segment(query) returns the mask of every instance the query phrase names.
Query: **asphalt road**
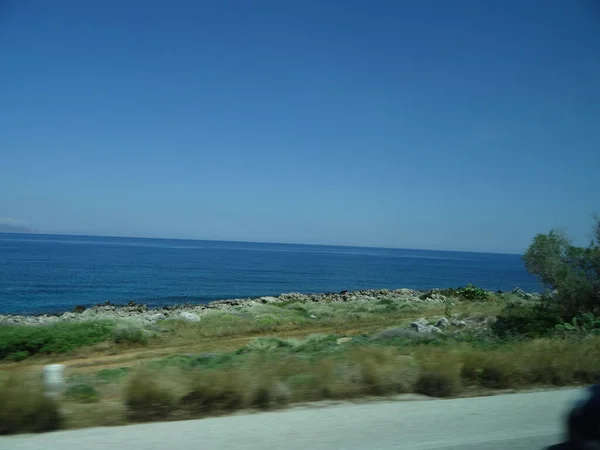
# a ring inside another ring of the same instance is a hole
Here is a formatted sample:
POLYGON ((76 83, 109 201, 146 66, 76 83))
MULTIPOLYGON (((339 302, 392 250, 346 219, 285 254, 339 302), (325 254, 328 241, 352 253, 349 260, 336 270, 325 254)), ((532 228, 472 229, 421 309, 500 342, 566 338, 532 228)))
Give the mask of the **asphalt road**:
POLYGON ((275 412, 248 414, 198 420, 64 431, 37 435, 24 435, 0 437, 0 450, 130 450, 196 450, 200 449, 221 450, 305 449, 318 450, 388 450, 407 449, 416 450, 435 449, 494 450, 539 449, 557 442, 562 434, 564 413, 582 390, 564 390, 445 400, 393 401, 335 405, 326 407, 304 407, 275 412))

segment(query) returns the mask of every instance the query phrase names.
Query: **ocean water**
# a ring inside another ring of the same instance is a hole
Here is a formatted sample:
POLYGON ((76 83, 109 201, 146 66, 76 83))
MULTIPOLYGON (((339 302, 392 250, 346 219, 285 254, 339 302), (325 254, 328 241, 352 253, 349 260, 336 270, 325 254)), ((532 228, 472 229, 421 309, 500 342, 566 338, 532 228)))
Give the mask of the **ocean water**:
POLYGON ((252 297, 290 292, 315 293, 374 288, 399 288, 426 289, 440 287, 457 287, 470 283, 492 290, 508 290, 519 287, 527 291, 539 291, 541 286, 524 270, 520 255, 374 248, 182 240, 15 234, 0 234, 0 313, 44 313, 67 311, 78 305, 88 306, 109 301, 116 303, 136 302, 156 306, 184 303, 202 303, 217 299, 252 297))

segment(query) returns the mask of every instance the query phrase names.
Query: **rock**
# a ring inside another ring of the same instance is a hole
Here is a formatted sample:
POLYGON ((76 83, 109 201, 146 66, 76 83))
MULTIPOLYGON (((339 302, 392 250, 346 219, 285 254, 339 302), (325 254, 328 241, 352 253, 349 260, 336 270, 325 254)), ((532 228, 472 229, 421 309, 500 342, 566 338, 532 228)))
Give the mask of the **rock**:
POLYGON ((270 303, 277 302, 279 299, 275 297, 271 296, 265 296, 260 298, 259 300, 263 303, 270 303))
POLYGON ((316 316, 314 315, 310 315, 311 318, 316 319, 316 316))
POLYGON ((530 300, 532 297, 532 295, 528 293, 527 293, 520 288, 517 287, 511 291, 511 295, 512 294, 521 298, 522 299, 526 300, 530 300))
POLYGON ((147 322, 152 323, 150 324, 157 322, 166 318, 165 314, 163 313, 156 313, 154 314, 147 315, 145 316, 141 316, 140 319, 144 320, 147 322))
POLYGON ((349 342, 353 339, 350 337, 341 337, 343 338, 338 338, 336 341, 337 345, 341 345, 345 343, 349 342))
POLYGON ((450 322, 446 317, 442 317, 437 321, 436 326, 436 327, 440 328, 444 328, 448 326, 450 323, 450 322))
POLYGON ((466 327, 467 325, 467 324, 464 320, 460 320, 454 319, 449 323, 453 326, 456 327, 466 327))
POLYGON ((179 318, 186 321, 193 322, 199 322, 201 318, 197 315, 193 313, 183 311, 179 313, 179 318))
POLYGON ((411 328, 416 331, 418 333, 443 333, 441 329, 435 326, 431 325, 426 325, 414 324, 416 325, 411 328))
POLYGON ((420 326, 425 326, 429 325, 429 321, 424 318, 420 318, 416 320, 412 322, 411 321, 410 327, 413 328, 417 328, 420 326))

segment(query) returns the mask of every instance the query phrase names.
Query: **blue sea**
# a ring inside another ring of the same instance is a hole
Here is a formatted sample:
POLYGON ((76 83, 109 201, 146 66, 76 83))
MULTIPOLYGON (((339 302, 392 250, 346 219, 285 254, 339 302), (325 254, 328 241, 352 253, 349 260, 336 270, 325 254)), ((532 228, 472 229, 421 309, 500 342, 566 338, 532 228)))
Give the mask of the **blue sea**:
POLYGON ((470 283, 492 290, 508 290, 519 287, 527 291, 540 291, 540 286, 524 269, 520 255, 398 249, 189 240, 102 237, 0 233, 0 313, 23 313, 30 314, 69 311, 76 305, 90 306, 107 301, 120 304, 133 301, 151 306, 163 306, 184 303, 202 303, 217 299, 253 297, 291 292, 316 293, 375 288, 393 289, 403 287, 422 290, 439 287, 458 287, 470 283))

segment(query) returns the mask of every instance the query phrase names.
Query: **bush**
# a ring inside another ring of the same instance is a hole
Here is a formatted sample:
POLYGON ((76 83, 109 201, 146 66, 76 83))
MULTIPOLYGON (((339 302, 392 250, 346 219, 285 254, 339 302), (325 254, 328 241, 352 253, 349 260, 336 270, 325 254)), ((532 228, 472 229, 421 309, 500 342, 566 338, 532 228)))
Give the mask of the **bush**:
POLYGON ((497 317, 497 319, 492 328, 495 334, 502 338, 514 336, 521 336, 531 338, 548 335, 561 320, 555 311, 544 306, 536 305, 531 306, 518 304, 509 304, 497 317))
POLYGON ((446 349, 428 349, 420 352, 417 356, 420 368, 420 372, 415 384, 415 392, 425 395, 436 397, 448 397, 456 395, 462 391, 461 374, 462 365, 460 355, 454 353, 446 349))
POLYGON ((372 347, 355 348, 349 351, 347 355, 350 365, 356 367, 358 377, 357 381, 361 392, 370 395, 384 395, 396 393, 409 392, 412 388, 415 381, 416 369, 414 364, 411 359, 406 357, 402 358, 394 348, 386 347, 372 347))
POLYGON ((456 290, 457 295, 461 298, 468 301, 484 301, 488 300, 488 292, 481 288, 475 286, 469 283, 466 287, 461 287, 456 290))
POLYGON ((42 387, 16 378, 9 378, 0 388, 0 434, 9 434, 27 432, 43 432, 59 429, 63 423, 63 419, 56 401, 44 395, 42 387))
POLYGON ((139 326, 133 324, 125 323, 121 323, 116 326, 112 331, 112 336, 113 340, 116 344, 123 345, 130 345, 139 344, 143 345, 147 344, 148 339, 146 331, 139 326))
POLYGON ((291 399, 291 393, 287 387, 281 382, 274 382, 268 378, 260 378, 250 385, 247 400, 249 406, 252 407, 263 410, 267 410, 276 407, 280 407, 286 404, 291 399))
POLYGON ((155 374, 150 371, 138 371, 130 377, 124 391, 124 398, 128 416, 130 420, 139 421, 148 421, 165 419, 172 413, 175 408, 175 396, 173 392, 154 378, 155 374))
POLYGON ((244 384, 240 372, 232 369, 217 372, 213 371, 203 371, 192 377, 188 391, 181 399, 179 403, 182 408, 186 411, 193 414, 203 414, 218 411, 232 411, 243 407, 244 399, 243 392, 244 384))
POLYGON ((547 289, 555 291, 555 295, 545 297, 551 304, 559 308, 569 321, 575 315, 586 313, 600 314, 600 216, 596 216, 593 237, 591 242, 586 248, 573 246, 568 238, 561 232, 553 230, 546 234, 537 234, 523 257, 527 271, 538 277, 547 289))
POLYGON ((519 384, 522 380, 522 376, 519 369, 519 361, 517 352, 503 351, 470 351, 465 355, 461 372, 461 376, 465 381, 485 387, 497 389, 503 389, 513 387, 519 384))
POLYGON ((112 325, 108 322, 88 322, 84 323, 60 323, 52 325, 28 326, 0 326, 0 361, 12 355, 12 359, 22 359, 29 355, 41 354, 65 353, 81 347, 95 344, 110 339, 112 325))
POLYGON ((270 337, 260 337, 255 339, 249 343, 244 347, 237 352, 242 353, 255 352, 270 351, 285 348, 290 348, 294 345, 287 341, 278 338, 270 337))

